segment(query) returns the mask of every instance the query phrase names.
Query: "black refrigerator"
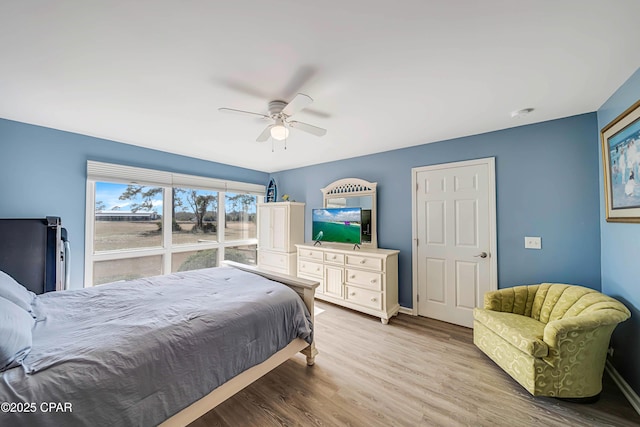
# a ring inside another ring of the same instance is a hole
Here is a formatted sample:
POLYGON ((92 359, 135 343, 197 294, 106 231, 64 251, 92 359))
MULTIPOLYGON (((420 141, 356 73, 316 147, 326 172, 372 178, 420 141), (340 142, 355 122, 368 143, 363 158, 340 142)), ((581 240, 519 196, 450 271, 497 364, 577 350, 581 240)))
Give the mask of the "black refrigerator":
POLYGON ((0 269, 10 275, 17 281, 36 294, 67 289, 69 284, 69 244, 66 234, 66 229, 62 228, 60 217, 47 217, 32 219, 0 219, 0 269))

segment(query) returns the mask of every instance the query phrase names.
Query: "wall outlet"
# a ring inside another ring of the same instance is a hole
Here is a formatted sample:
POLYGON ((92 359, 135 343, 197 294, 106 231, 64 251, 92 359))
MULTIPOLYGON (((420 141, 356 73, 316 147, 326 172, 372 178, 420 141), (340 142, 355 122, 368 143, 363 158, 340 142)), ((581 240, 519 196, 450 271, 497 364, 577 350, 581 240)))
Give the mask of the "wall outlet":
POLYGON ((541 249, 541 237, 525 237, 525 248, 530 249, 541 249))

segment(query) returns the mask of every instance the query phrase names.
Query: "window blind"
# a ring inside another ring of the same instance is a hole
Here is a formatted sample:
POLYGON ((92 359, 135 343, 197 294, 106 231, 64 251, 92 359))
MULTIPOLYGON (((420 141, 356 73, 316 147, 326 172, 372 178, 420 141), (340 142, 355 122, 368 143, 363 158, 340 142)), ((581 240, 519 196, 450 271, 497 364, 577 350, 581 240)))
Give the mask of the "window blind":
POLYGON ((89 160, 87 163, 87 179, 97 181, 115 182, 129 184, 164 186, 194 188, 208 190, 261 195, 265 194, 265 186, 263 185, 183 174, 169 172, 100 162, 89 160))

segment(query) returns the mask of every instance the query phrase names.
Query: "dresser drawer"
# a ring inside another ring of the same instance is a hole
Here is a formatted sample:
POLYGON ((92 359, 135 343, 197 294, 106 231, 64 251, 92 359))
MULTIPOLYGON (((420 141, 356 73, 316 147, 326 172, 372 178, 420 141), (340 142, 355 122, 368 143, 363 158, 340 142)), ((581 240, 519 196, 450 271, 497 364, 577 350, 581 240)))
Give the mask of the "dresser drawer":
POLYGON ((346 269, 346 283, 368 288, 372 290, 381 291, 382 289, 383 278, 381 273, 378 273, 353 269, 346 269))
POLYGON ((365 268, 378 271, 382 271, 382 259, 373 257, 360 256, 350 255, 346 255, 346 266, 356 266, 360 268, 365 268))
POLYGON ((261 268, 264 268, 266 270, 273 271, 271 272, 279 273, 287 275, 291 274, 291 273, 288 268, 284 267, 284 268, 272 266, 266 266, 266 265, 261 268))
POLYGON ((260 265, 284 269, 285 272, 288 267, 288 256, 285 254, 270 252, 260 252, 258 260, 260 265))
POLYGON ((307 249, 299 248, 298 251, 298 256, 302 258, 312 259, 320 261, 322 261, 324 252, 319 250, 307 249))
POLYGON ((346 286, 346 300, 359 305, 375 309, 377 310, 381 310, 383 305, 383 300, 382 293, 358 288, 346 286))
POLYGON ((323 264, 305 260, 299 258, 298 263, 298 274, 309 275, 321 278, 323 277, 323 264))
POLYGON ((344 254, 325 252, 324 255, 324 260, 326 263, 339 264, 344 264, 344 258, 345 258, 344 254))

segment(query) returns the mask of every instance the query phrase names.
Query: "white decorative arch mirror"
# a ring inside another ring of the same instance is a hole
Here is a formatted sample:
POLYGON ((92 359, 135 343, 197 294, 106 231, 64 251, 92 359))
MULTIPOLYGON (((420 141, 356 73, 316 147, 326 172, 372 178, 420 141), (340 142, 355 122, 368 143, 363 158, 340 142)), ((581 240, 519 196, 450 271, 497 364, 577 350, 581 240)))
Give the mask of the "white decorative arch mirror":
POLYGON ((331 208, 360 207, 362 210, 362 245, 373 248, 377 248, 377 232, 376 191, 377 183, 373 183, 368 181, 356 178, 347 178, 335 181, 322 189, 324 208, 331 208))

